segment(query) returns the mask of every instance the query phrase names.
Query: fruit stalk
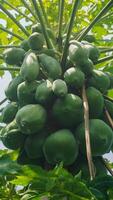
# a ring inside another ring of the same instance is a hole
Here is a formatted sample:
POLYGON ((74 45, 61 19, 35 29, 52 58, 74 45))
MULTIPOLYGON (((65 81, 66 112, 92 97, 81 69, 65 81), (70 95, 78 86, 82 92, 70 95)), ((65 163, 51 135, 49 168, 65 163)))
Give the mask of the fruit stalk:
POLYGON ((68 49, 69 41, 73 26, 76 13, 78 9, 79 1, 80 0, 75 0, 72 11, 71 15, 68 29, 67 34, 67 35, 64 47, 63 52, 63 54, 61 64, 64 68, 65 66, 67 57, 68 49))
POLYGON ((2 6, 2 4, 0 4, 0 9, 13 21, 23 32, 26 36, 29 36, 29 32, 21 25, 19 21, 17 21, 9 11, 2 6))
POLYGON ((95 64, 99 64, 103 62, 108 61, 112 59, 113 59, 113 54, 112 56, 108 56, 100 59, 96 62, 95 63, 95 64))
POLYGON ((39 19, 40 23, 41 24, 43 33, 47 44, 48 49, 52 49, 53 47, 53 45, 50 39, 49 38, 48 33, 47 33, 44 21, 39 8, 37 4, 36 0, 32 0, 33 5, 37 15, 39 19))
POLYGON ((34 23, 34 20, 33 20, 25 14, 19 10, 11 4, 8 2, 4 0, 5 5, 6 4, 18 13, 22 16, 23 16, 30 21, 34 23))
POLYGON ((0 48, 10 48, 17 47, 18 48, 20 46, 14 45, 0 45, 0 48))
POLYGON ((64 0, 60 0, 59 5, 59 17, 58 30, 58 38, 59 50, 61 50, 62 44, 62 25, 63 19, 64 5, 64 0))
POLYGON ((20 68, 16 67, 0 67, 0 70, 2 70, 9 71, 7 70, 12 71, 20 71, 20 68))
POLYGON ((21 0, 21 1, 24 5, 29 11, 36 20, 37 20, 37 16, 35 14, 29 6, 27 2, 25 1, 27 0, 21 0))
POLYGON ((106 108, 105 106, 105 113, 108 120, 113 130, 113 121, 107 109, 106 108))
POLYGON ((90 175, 90 179, 93 180, 95 176, 93 163, 92 160, 91 146, 90 142, 90 138, 89 123, 89 108, 87 98, 85 89, 85 85, 84 84, 82 91, 83 104, 84 110, 84 115, 85 129, 85 133, 86 147, 86 151, 88 163, 90 175))
POLYGON ((12 32, 5 28, 1 27, 0 26, 0 30, 1 30, 8 33, 9 34, 17 38, 22 41, 25 39, 20 36, 12 32))
POLYGON ((50 28, 50 25, 45 11, 42 0, 39 0, 39 2, 43 15, 48 28, 50 28))
POLYGON ((78 41, 81 41, 87 34, 92 28, 101 18, 105 13, 109 11, 109 10, 112 6, 113 5, 113 1, 111 0, 105 5, 105 6, 94 19, 90 24, 80 36, 79 35, 78 41))
POLYGON ((108 48, 110 49, 106 49, 100 50, 100 53, 105 53, 113 51, 113 48, 108 48))
POLYGON ((4 99, 0 102, 0 106, 1 105, 8 99, 6 98, 4 99))

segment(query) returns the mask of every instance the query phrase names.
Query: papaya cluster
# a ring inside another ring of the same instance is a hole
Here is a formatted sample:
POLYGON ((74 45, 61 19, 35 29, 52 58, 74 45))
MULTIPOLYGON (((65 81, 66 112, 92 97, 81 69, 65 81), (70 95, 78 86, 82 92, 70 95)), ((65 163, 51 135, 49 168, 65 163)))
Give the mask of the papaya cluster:
MULTIPOLYGON (((84 112, 82 96, 82 89, 84 84, 86 87, 86 91, 89 107, 89 123, 90 131, 91 147, 95 168, 97 174, 106 173, 106 171, 101 162, 103 154, 107 153, 113 149, 113 133, 108 120, 105 114, 105 107, 108 111, 112 118, 113 116, 113 103, 105 98, 109 89, 113 88, 113 74, 94 69, 94 65, 98 60, 100 53, 96 46, 86 41, 79 42, 73 39, 70 40, 69 45, 67 61, 66 66, 61 66, 59 56, 52 50, 48 50, 46 47, 44 38, 40 24, 37 24, 32 27, 32 33, 28 39, 22 42, 22 44, 18 47, 10 48, 4 51, 4 60, 6 64, 20 66, 20 72, 9 84, 5 92, 6 96, 9 101, 8 105, 4 109, 2 115, 2 119, 5 125, 1 132, 0 137, 4 145, 8 148, 14 150, 18 149, 18 155, 17 162, 20 164, 34 164, 42 166, 43 168, 52 167, 62 161, 65 167, 69 169, 73 174, 82 169, 84 177, 88 173, 88 169, 86 157, 85 129, 84 120, 84 112)), ((52 32, 47 28, 48 33, 53 41, 55 43, 55 38, 52 32)), ((65 42, 64 38, 63 45, 65 42)))

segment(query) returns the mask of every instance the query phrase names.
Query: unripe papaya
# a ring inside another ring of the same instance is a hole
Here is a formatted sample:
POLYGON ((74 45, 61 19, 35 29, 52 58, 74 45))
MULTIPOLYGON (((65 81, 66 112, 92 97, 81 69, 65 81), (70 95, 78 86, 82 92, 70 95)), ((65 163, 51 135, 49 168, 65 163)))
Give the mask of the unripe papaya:
POLYGON ((9 48, 5 50, 3 54, 5 62, 10 65, 20 65, 22 62, 24 58, 25 54, 25 53, 24 49, 15 47, 11 48, 9 48))
MULTIPOLYGON (((91 148, 93 157, 94 156, 100 156, 104 154, 109 152, 113 143, 113 132, 111 128, 103 121, 99 119, 91 119, 89 122, 90 134, 91 148)), ((84 154, 86 154, 86 150, 85 133, 85 127, 84 123, 83 123, 79 125, 75 132, 75 135, 79 141, 80 147, 80 151, 84 154)))
POLYGON ((14 102, 18 100, 17 95, 17 88, 19 84, 23 82, 23 79, 21 75, 19 75, 15 77, 9 84, 5 91, 6 96, 10 101, 14 101, 14 102))
POLYGON ((34 135, 28 136, 25 142, 25 143, 24 147, 28 157, 34 159, 34 158, 38 158, 43 156, 43 152, 42 148, 45 140, 45 133, 41 132, 40 134, 36 134, 34 135))
POLYGON ((84 61, 80 64, 82 65, 76 66, 81 69, 82 73, 83 71, 86 76, 87 77, 91 76, 93 72, 94 67, 93 62, 89 59, 85 59, 87 60, 82 60, 84 61))
POLYGON ((32 50, 41 50, 43 48, 44 42, 44 38, 42 34, 35 32, 33 34, 32 32, 32 36, 31 34, 28 40, 29 46, 32 50))
POLYGON ((92 86, 99 90, 103 93, 105 93, 109 87, 110 85, 110 80, 106 73, 103 72, 98 70, 93 70, 92 76, 91 77, 88 82, 90 86, 92 86))
POLYGON ((71 86, 77 89, 82 87, 84 83, 85 79, 85 75, 84 74, 81 70, 77 68, 72 67, 68 69, 67 69, 65 73, 64 74, 64 79, 68 86, 71 86))
POLYGON ((104 108, 104 100, 103 96, 100 91, 93 87, 88 87, 86 90, 87 99, 88 99, 89 108, 89 112, 90 118, 99 118, 97 117, 101 116, 102 113, 104 108))
POLYGON ((46 104, 46 105, 51 102, 53 96, 52 87, 52 83, 48 80, 45 81, 41 83, 41 84, 37 86, 36 90, 35 97, 36 102, 42 104, 46 104))
POLYGON ((22 132, 28 135, 32 134, 37 133, 42 129, 44 128, 46 122, 47 116, 46 110, 40 105, 39 104, 33 105, 35 104, 29 104, 31 105, 27 105, 23 107, 17 112, 16 117, 16 121, 19 127, 22 132))
POLYGON ((39 84, 40 84, 39 81, 36 81, 28 82, 25 81, 23 82, 22 83, 18 85, 17 91, 17 95, 20 107, 21 106, 23 106, 29 104, 36 103, 35 96, 36 89, 39 84))
POLYGON ((73 163, 77 157, 78 153, 78 145, 71 131, 67 129, 62 129, 55 132, 48 136, 46 140, 45 141, 43 149, 45 157, 48 163, 53 164, 53 165, 58 163, 62 161, 63 161, 64 165, 69 165, 73 163))
POLYGON ((40 64, 42 68, 42 70, 44 70, 48 77, 52 78, 54 80, 60 77, 62 73, 61 65, 60 64, 56 59, 45 54, 41 54, 40 56, 39 54, 39 58, 40 64))
POLYGON ((58 79, 54 81, 52 85, 52 89, 55 95, 59 97, 63 97, 68 93, 68 89, 65 81, 61 80, 62 79, 58 79))
POLYGON ((83 104, 81 98, 79 96, 72 94, 68 93, 65 97, 60 99, 60 98, 56 100, 53 106, 53 115, 58 122, 60 124, 64 127, 74 127, 80 123, 83 119, 83 104))
POLYGON ((100 53, 97 47, 96 46, 89 43, 89 44, 84 45, 87 50, 89 54, 89 58, 91 59, 93 63, 96 63, 100 55, 100 53))
POLYGON ((2 116, 2 120, 4 123, 8 123, 12 121, 15 117, 16 114, 18 110, 18 106, 16 102, 12 102, 10 103, 3 109, 2 116))
POLYGON ((39 65, 36 55, 32 52, 29 53, 29 51, 26 55, 20 70, 20 73, 24 80, 28 81, 28 82, 36 80, 39 73, 39 67, 40 69, 39 65))
POLYGON ((112 89, 113 87, 113 73, 109 72, 105 72, 108 76, 110 80, 110 84, 109 89, 112 89))
POLYGON ((83 45, 79 42, 77 42, 76 40, 72 42, 71 43, 69 47, 69 57, 72 62, 78 64, 76 65, 80 65, 83 61, 83 60, 87 60, 88 58, 88 53, 87 49, 85 49, 83 45))
POLYGON ((96 40, 94 36, 92 35, 86 35, 84 38, 84 40, 88 41, 90 43, 97 41, 96 40))
POLYGON ((20 46, 22 46, 20 47, 26 51, 28 51, 30 49, 29 45, 28 40, 23 40, 20 46))

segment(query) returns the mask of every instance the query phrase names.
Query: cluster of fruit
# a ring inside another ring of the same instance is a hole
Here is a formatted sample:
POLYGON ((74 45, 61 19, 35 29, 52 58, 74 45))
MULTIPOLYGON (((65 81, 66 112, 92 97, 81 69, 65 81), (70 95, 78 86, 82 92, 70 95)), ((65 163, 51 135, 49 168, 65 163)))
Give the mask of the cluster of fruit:
MULTIPOLYGON (((105 106, 112 118, 113 116, 113 103, 110 101, 104 98, 110 88, 113 88, 113 74, 94 69, 94 65, 97 61, 99 57, 99 51, 96 46, 85 41, 79 42, 75 40, 70 40, 68 52, 68 56, 66 66, 61 66, 58 55, 56 55, 54 50, 48 50, 45 46, 44 37, 40 25, 38 24, 32 27, 32 33, 28 40, 23 41, 20 47, 16 47, 10 48, 4 51, 4 59, 7 64, 12 65, 16 65, 20 67, 20 72, 9 84, 5 92, 7 97, 10 101, 3 111, 2 115, 3 121, 6 125, 1 132, 0 137, 4 145, 8 148, 14 150, 19 149, 19 154, 17 160, 19 164, 28 164, 28 163, 40 165, 44 167, 48 165, 53 166, 62 161, 66 167, 70 167, 74 166, 75 171, 82 169, 83 160, 85 163, 86 153, 85 133, 84 120, 84 113, 82 95, 82 88, 84 84, 86 87, 86 91, 89 107, 89 122, 92 154, 95 161, 95 166, 101 160, 101 156, 113 149, 113 133, 108 120, 105 114, 105 106)), ((55 38, 48 28, 48 33, 53 41, 55 38)), ((102 172, 102 165, 100 170, 102 172)))

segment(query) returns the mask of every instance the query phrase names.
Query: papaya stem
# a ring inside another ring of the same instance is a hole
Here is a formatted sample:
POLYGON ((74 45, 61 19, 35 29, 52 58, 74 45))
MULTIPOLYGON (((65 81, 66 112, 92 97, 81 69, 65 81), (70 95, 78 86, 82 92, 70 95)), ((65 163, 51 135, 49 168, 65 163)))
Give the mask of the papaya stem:
POLYGON ((64 5, 64 0, 60 0, 59 5, 59 17, 58 30, 58 38, 59 50, 61 50, 62 44, 62 25, 63 19, 64 5))
POLYGON ((78 9, 78 6, 80 1, 79 0, 75 0, 72 11, 69 24, 68 28, 67 35, 64 47, 63 52, 61 63, 62 67, 65 67, 67 57, 68 49, 69 41, 71 34, 71 33, 73 26, 76 13, 78 9))
POLYGON ((37 17, 30 7, 26 1, 27 0, 21 0, 21 1, 24 5, 29 11, 36 20, 37 20, 37 17))
POLYGON ((89 122, 89 107, 87 98, 85 88, 85 84, 82 89, 83 106, 84 108, 84 115, 85 131, 85 135, 86 147, 86 151, 88 163, 90 176, 90 179, 93 180, 95 176, 94 169, 94 167, 92 159, 91 145, 90 141, 90 137, 89 122))
POLYGON ((20 68, 16 67, 6 67, 8 68, 4 67, 0 67, 0 70, 3 70, 8 71, 6 70, 11 71, 20 71, 20 68))
POLYGON ((13 21, 22 31, 26 36, 29 36, 29 32, 21 25, 19 21, 17 21, 15 17, 6 9, 1 5, 3 4, 0 4, 0 9, 13 21))
POLYGON ((42 29, 46 42, 48 49, 52 49, 53 47, 53 45, 50 39, 49 40, 48 32, 47 34, 45 23, 41 14, 40 10, 36 1, 37 0, 32 0, 33 5, 36 13, 39 19, 40 23, 42 27, 42 29))
POLYGON ((110 49, 106 49, 100 50, 100 53, 105 53, 113 51, 113 48, 108 48, 110 49))
POLYGON ((104 158, 102 158, 102 162, 105 167, 113 177, 113 172, 111 168, 110 168, 108 163, 106 162, 104 158))
POLYGON ((50 26, 47 15, 44 8, 42 0, 39 0, 39 2, 43 15, 48 28, 50 28, 50 26))
POLYGON ((0 30, 1 30, 8 33, 9 34, 17 38, 22 41, 25 39, 20 36, 12 32, 5 28, 1 27, 0 26, 0 30))
POLYGON ((1 105, 8 99, 6 98, 4 99, 0 102, 0 106, 1 105))
POLYGON ((105 113, 108 120, 113 130, 113 120, 110 115, 106 107, 105 108, 105 113))
POLYGON ((79 35, 78 41, 81 41, 87 34, 92 28, 100 19, 107 11, 108 13, 108 10, 112 7, 113 3, 113 1, 111 0, 105 5, 105 6, 94 19, 84 31, 80 36, 79 35))
POLYGON ((13 45, 0 45, 0 48, 10 48, 17 47, 17 48, 21 46, 13 45))
POLYGON ((5 0, 4 1, 5 5, 6 4, 18 13, 22 16, 23 16, 30 21, 34 23, 34 20, 33 20, 25 14, 19 10, 11 4, 5 0))
POLYGON ((112 59, 113 59, 113 54, 112 56, 108 56, 100 59, 96 62, 93 64, 98 64, 103 62, 108 61, 112 59))

